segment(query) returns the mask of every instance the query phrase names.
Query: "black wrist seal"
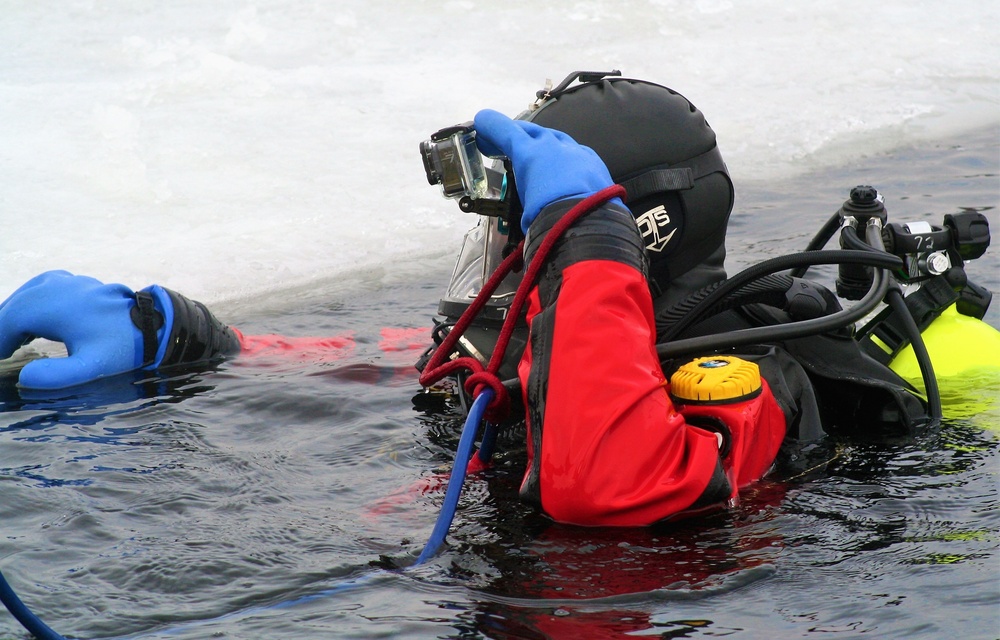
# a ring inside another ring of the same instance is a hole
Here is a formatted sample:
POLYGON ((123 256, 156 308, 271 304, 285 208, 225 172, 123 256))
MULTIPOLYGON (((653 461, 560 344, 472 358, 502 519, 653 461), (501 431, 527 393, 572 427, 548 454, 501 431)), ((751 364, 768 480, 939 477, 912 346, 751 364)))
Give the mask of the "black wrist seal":
POLYGON ((172 302, 174 319, 167 339, 166 350, 159 366, 167 366, 201 362, 240 352, 239 338, 232 329, 218 320, 202 303, 191 300, 169 289, 164 288, 172 302))

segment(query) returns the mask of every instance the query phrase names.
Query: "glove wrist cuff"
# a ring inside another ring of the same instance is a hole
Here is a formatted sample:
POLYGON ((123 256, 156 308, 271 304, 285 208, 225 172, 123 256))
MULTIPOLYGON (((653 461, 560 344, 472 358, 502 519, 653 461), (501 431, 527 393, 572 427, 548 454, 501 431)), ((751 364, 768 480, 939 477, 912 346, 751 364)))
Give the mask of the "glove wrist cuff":
POLYGON ((169 326, 172 322, 172 306, 169 299, 159 287, 151 287, 134 293, 136 304, 130 309, 130 317, 139 334, 136 339, 136 368, 151 368, 158 364, 161 339, 164 332, 164 326, 169 326))
POLYGON ((139 333, 136 345, 137 361, 141 358, 141 362, 137 362, 137 368, 152 369, 159 367, 164 358, 170 329, 174 326, 174 305, 169 291, 157 285, 153 285, 135 293, 136 305, 130 310, 130 316, 139 333))
POLYGON ((240 353, 240 341, 238 335, 229 327, 217 319, 204 304, 190 299, 172 290, 155 286, 151 288, 160 291, 169 304, 170 311, 166 318, 166 326, 160 337, 160 342, 155 367, 204 362, 228 355, 240 353))
POLYGON ((240 339, 238 333, 218 320, 203 304, 189 299, 176 292, 157 285, 153 285, 135 293, 136 304, 130 312, 133 323, 139 331, 136 340, 137 361, 141 356, 141 361, 136 367, 150 370, 165 366, 202 362, 221 356, 234 354, 240 352, 240 339))

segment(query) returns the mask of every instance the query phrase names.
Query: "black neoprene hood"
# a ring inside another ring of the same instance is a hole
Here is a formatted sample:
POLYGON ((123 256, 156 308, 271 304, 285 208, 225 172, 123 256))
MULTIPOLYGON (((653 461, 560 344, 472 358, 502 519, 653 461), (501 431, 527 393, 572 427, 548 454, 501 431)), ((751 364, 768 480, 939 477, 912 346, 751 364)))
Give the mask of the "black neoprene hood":
POLYGON ((724 277, 725 233, 734 198, 733 185, 717 147, 715 134, 700 110, 675 91, 651 82, 615 77, 604 78, 576 85, 541 100, 540 106, 519 117, 567 133, 579 143, 591 147, 603 159, 615 181, 625 187, 629 194, 627 205, 637 220, 646 244, 651 279, 660 291, 679 285, 686 290, 699 288, 724 277))

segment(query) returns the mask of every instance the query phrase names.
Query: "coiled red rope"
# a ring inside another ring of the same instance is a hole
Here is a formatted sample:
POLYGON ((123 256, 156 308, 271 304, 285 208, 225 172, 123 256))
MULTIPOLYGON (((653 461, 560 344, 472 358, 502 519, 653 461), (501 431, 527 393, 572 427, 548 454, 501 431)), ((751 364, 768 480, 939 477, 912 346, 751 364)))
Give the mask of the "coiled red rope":
POLYGON ((625 200, 625 189, 618 185, 613 185, 583 199, 573 207, 553 226, 540 245, 532 261, 528 266, 509 309, 489 362, 485 368, 476 358, 462 357, 446 361, 452 354, 457 342, 481 311, 500 284, 509 273, 523 266, 523 240, 497 268, 474 300, 435 351, 419 379, 420 384, 426 388, 446 377, 465 369, 472 372, 465 382, 465 390, 475 397, 485 388, 493 389, 495 396, 486 408, 485 417, 490 422, 498 422, 508 415, 510 404, 509 394, 497 375, 522 308, 551 249, 567 229, 580 217, 616 197, 625 200))

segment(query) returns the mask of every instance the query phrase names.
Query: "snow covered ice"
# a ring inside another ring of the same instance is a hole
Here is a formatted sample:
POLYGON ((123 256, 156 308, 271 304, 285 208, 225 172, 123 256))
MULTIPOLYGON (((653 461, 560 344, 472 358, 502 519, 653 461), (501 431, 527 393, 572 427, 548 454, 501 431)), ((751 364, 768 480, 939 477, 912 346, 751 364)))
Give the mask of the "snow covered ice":
POLYGON ((683 93, 708 115, 731 171, 739 180, 774 180, 920 140, 938 139, 1000 120, 1000 47, 989 25, 1000 24, 998 3, 967 0, 944 4, 894 1, 819 3, 701 1, 435 2, 261 0, 257 2, 4 2, 0 31, 0 300, 41 270, 60 268, 138 287, 157 282, 209 303, 304 285, 364 267, 420 270, 420 260, 451 256, 472 219, 426 184, 416 148, 433 130, 468 119, 485 106, 516 116, 549 78, 557 82, 572 70, 622 70, 624 75, 660 82, 683 93))

